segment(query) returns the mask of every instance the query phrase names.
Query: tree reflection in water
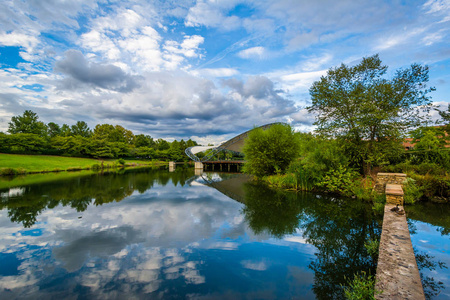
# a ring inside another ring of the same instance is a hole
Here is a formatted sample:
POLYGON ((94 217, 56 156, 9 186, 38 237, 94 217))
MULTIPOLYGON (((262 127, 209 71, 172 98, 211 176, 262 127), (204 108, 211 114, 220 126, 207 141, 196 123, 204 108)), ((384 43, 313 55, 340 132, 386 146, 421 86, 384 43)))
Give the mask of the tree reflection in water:
POLYGON ((21 195, 10 197, 0 197, 0 210, 4 209, 8 209, 8 215, 12 222, 22 223, 25 228, 29 228, 35 224, 39 215, 44 211, 55 207, 59 205, 66 206, 73 208, 78 212, 82 212, 86 210, 89 205, 100 205, 114 201, 119 202, 132 194, 136 191, 142 193, 152 188, 154 184, 165 186, 170 181, 175 185, 184 186, 186 178, 192 177, 194 172, 192 169, 178 168, 176 172, 171 173, 149 168, 138 170, 122 170, 118 172, 109 172, 93 174, 77 178, 26 186, 24 187, 24 191, 21 195))
POLYGON ((317 249, 316 255, 317 259, 311 262, 309 266, 315 273, 313 289, 318 299, 343 299, 343 286, 347 284, 347 278, 353 278, 353 274, 363 271, 370 274, 375 274, 377 264, 367 252, 364 243, 372 239, 379 239, 381 227, 370 206, 360 201, 355 201, 351 199, 340 199, 324 196, 317 196, 307 193, 290 193, 270 190, 262 186, 247 184, 245 202, 246 206, 243 210, 248 223, 255 233, 267 232, 279 238, 297 231, 303 232, 303 236, 308 243, 314 245, 317 249))

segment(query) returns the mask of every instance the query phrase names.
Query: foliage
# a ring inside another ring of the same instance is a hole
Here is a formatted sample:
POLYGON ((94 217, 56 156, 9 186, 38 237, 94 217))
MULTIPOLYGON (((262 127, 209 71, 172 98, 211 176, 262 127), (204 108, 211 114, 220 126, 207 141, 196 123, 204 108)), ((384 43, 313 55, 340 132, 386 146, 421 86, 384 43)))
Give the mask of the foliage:
POLYGON ((424 197, 431 199, 435 197, 441 197, 446 198, 450 197, 450 175, 442 176, 437 176, 428 174, 422 175, 413 174, 409 174, 409 178, 410 177, 416 180, 416 184, 419 188, 419 191, 423 193, 424 197))
POLYGON ((36 134, 30 133, 16 133, 18 134, 4 135, 5 134, 0 135, 0 151, 6 153, 16 153, 25 154, 36 153, 40 153, 46 148, 47 144, 46 140, 42 137, 36 134))
POLYGON ((82 121, 76 121, 78 122, 74 125, 72 125, 71 130, 72 135, 76 136, 78 135, 87 138, 91 136, 92 134, 92 133, 88 126, 86 122, 82 121))
POLYGON ((440 164, 429 162, 425 162, 418 164, 413 164, 409 159, 403 162, 398 164, 383 167, 383 171, 387 172, 402 173, 413 173, 421 175, 425 175, 427 174, 431 175, 435 175, 446 176, 446 171, 440 164))
POLYGON ((277 169, 284 172, 289 165, 299 154, 299 141, 291 127, 286 124, 275 124, 265 130, 257 128, 249 132, 248 137, 245 141, 243 151, 246 161, 243 169, 245 173, 253 174, 258 177, 274 174, 277 169))
POLYGON ((347 287, 344 287, 344 294, 346 299, 353 300, 371 300, 371 299, 375 300, 375 279, 373 275, 367 274, 363 271, 359 274, 355 274, 353 280, 349 281, 347 287))
POLYGON ((428 93, 435 89, 425 87, 428 80, 428 68, 414 63, 410 68, 397 70, 395 76, 391 79, 384 78, 388 67, 383 65, 377 54, 370 57, 363 58, 360 64, 350 67, 344 64, 328 71, 326 76, 322 76, 320 80, 313 83, 310 92, 312 104, 307 110, 317 113, 316 122, 318 132, 325 135, 339 138, 347 143, 354 152, 351 157, 358 167, 362 168, 365 163, 370 168, 375 162, 376 144, 387 140, 398 140, 407 128, 421 124, 423 119, 419 113, 419 108, 429 111, 431 102, 428 93))
POLYGON ((16 134, 20 133, 25 134, 35 134, 41 136, 45 136, 47 131, 46 125, 42 122, 37 120, 39 119, 38 115, 30 110, 25 110, 22 116, 13 116, 8 124, 9 124, 8 132, 12 134, 16 134))
POLYGON ((352 187, 354 183, 354 180, 359 176, 356 172, 341 165, 334 169, 328 171, 323 178, 319 185, 329 191, 334 193, 338 193, 345 196, 349 196, 353 195, 352 191, 352 187))
POLYGON ((417 185, 415 180, 413 178, 409 177, 406 180, 406 182, 403 187, 404 189, 404 200, 405 204, 414 204, 416 200, 417 201, 420 200, 423 195, 422 188, 417 185))
POLYGON ((150 159, 160 158, 178 161, 186 161, 190 159, 184 154, 185 148, 197 145, 197 143, 191 140, 174 141, 170 143, 160 138, 156 143, 150 135, 140 134, 136 136, 130 131, 119 125, 97 124, 92 132, 85 121, 78 121, 72 126, 65 124, 60 126, 52 121, 46 125, 38 120, 37 114, 28 110, 21 116, 13 116, 9 125, 9 134, 0 133, 0 152, 7 153, 30 154, 42 154, 102 158, 127 158, 132 157, 150 159))

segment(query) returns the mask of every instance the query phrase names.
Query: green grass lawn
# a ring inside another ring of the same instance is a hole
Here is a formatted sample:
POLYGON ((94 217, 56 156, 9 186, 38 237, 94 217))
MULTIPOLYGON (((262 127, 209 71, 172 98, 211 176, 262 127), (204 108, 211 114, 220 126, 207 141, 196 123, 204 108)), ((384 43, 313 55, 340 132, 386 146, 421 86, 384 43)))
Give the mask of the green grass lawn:
MULTIPOLYGON (((83 169, 89 169, 96 164, 101 165, 103 160, 104 167, 115 165, 118 160, 104 160, 84 158, 67 157, 57 156, 35 155, 0 154, 0 175, 2 169, 13 169, 17 171, 17 173, 35 173, 44 172, 61 171, 83 169)), ((157 164, 164 164, 164 162, 157 162, 138 160, 127 160, 126 164, 148 165, 157 164)))

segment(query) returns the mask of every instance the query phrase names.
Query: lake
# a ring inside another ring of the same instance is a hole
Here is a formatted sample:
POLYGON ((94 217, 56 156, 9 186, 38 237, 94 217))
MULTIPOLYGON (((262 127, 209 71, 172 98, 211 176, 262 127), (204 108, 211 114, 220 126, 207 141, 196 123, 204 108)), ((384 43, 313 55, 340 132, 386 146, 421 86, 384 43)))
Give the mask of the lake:
MULTIPOLYGON (((0 180, 0 299, 283 299, 342 299, 343 293, 342 286, 357 272, 375 273, 376 264, 363 245, 370 239, 378 239, 381 232, 381 217, 376 215, 370 206, 360 201, 323 195, 277 191, 249 182, 249 178, 242 174, 222 173, 195 174, 193 169, 178 168, 174 173, 164 169, 141 169, 95 174, 90 172, 36 175, 0 180)), ((439 299, 445 295, 449 272, 438 264, 449 264, 447 223, 435 224, 416 214, 416 219, 409 219, 415 231, 411 238, 417 249, 423 252, 424 274, 434 280, 433 292, 439 299), (424 230, 433 232, 433 236, 424 243, 424 230), (429 249, 431 245, 437 245, 439 255, 429 249)))

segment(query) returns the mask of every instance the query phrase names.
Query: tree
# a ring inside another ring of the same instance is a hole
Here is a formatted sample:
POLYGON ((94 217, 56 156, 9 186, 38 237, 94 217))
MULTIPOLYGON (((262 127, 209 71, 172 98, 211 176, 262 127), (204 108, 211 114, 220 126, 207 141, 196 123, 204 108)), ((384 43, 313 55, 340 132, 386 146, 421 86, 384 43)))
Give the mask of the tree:
POLYGON ((387 148, 379 144, 385 142, 389 145, 394 145, 393 141, 400 140, 409 128, 422 124, 426 120, 420 113, 421 109, 427 113, 431 107, 431 100, 428 94, 435 88, 427 88, 428 76, 428 67, 413 63, 410 68, 397 70, 392 80, 384 78, 388 67, 383 65, 378 55, 363 58, 360 64, 350 67, 344 64, 338 67, 330 69, 319 81, 314 82, 310 90, 312 102, 307 111, 317 113, 315 124, 318 132, 326 136, 340 138, 348 146, 351 153, 353 162, 361 168, 366 163, 366 172, 370 170, 371 164, 379 164, 378 157, 378 152, 387 148))
POLYGON ((30 110, 25 110, 22 116, 13 116, 9 125, 8 132, 12 134, 27 133, 36 134, 40 136, 45 136, 47 132, 47 126, 42 122, 37 120, 39 119, 37 114, 30 110))
POLYGON ((48 129, 48 133, 50 137, 52 137, 59 136, 61 133, 61 129, 59 125, 53 122, 51 122, 47 124, 48 129))
POLYGON ((154 147, 155 143, 153 139, 150 135, 138 134, 140 135, 135 135, 135 147, 154 147))
POLYGON ((71 126, 71 131, 72 135, 77 136, 79 136, 89 138, 92 134, 92 133, 86 122, 82 121, 77 121, 77 123, 76 124, 71 126))
POLYGON ((278 171, 284 171, 293 160, 298 157, 299 151, 299 140, 290 126, 286 124, 275 124, 265 130, 260 128, 256 128, 249 132, 248 137, 245 141, 243 149, 246 162, 244 166, 244 172, 260 177, 273 174, 278 171))
POLYGON ((65 137, 73 135, 72 134, 71 129, 69 125, 65 124, 64 123, 61 127, 60 135, 65 137))

